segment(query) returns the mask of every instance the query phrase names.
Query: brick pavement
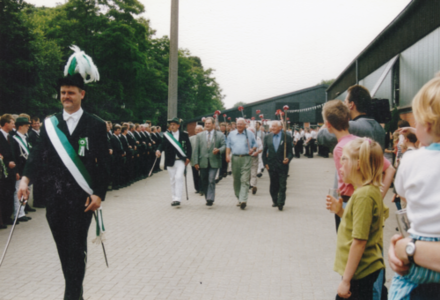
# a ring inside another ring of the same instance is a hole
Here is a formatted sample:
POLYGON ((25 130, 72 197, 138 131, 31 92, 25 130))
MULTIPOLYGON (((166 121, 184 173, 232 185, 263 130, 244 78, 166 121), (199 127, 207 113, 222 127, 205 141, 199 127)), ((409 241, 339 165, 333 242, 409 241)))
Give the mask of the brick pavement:
MULTIPOLYGON (((100 246, 91 243, 94 233, 93 221, 89 236, 89 260, 85 281, 85 299, 125 300, 138 299, 295 299, 334 299, 340 276, 333 271, 336 238, 333 215, 325 210, 324 198, 333 181, 334 170, 333 159, 318 158, 312 159, 296 159, 292 162, 288 186, 286 206, 282 212, 272 208, 268 190, 269 180, 267 171, 259 181, 257 195, 250 195, 247 209, 243 211, 237 207, 232 187, 232 177, 227 177, 217 185, 215 205, 211 208, 205 206, 204 198, 194 193, 191 174, 188 179, 190 201, 184 201, 181 208, 172 208, 168 175, 166 171, 121 190, 110 192, 104 204, 104 215, 108 238, 105 244, 111 268, 106 268, 100 246)), ((17 226, 6 260, 0 270, 0 300, 43 299, 62 299, 64 283, 55 246, 42 209, 32 214, 33 220, 17 226)), ((395 231, 394 205, 390 205, 390 192, 386 199, 391 211, 385 232, 385 247, 387 250, 390 237, 395 231)), ((0 246, 2 252, 10 229, 0 231, 0 246)), ((388 282, 393 275, 388 267, 388 282)))

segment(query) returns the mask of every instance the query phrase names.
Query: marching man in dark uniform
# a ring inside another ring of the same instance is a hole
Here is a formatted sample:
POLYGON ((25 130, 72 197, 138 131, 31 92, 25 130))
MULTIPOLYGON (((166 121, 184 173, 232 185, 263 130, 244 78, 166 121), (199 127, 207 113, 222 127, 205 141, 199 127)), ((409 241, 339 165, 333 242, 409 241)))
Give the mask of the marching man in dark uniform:
POLYGON ((65 69, 65 78, 60 79, 58 84, 63 111, 45 119, 40 135, 40 139, 29 156, 20 185, 18 193, 18 198, 28 199, 29 195, 28 184, 38 177, 42 177, 41 183, 45 189, 47 212, 46 216, 56 244, 65 280, 65 288, 64 299, 83 299, 83 282, 85 274, 87 258, 87 235, 93 214, 100 206, 105 197, 108 185, 108 177, 106 165, 109 159, 105 122, 99 118, 82 110, 81 103, 85 95, 84 83, 99 80, 99 73, 91 58, 77 47, 73 46, 75 53, 71 56, 65 69))
POLYGON ((184 173, 187 165, 189 164, 192 153, 192 149, 188 133, 180 130, 181 119, 175 118, 169 121, 171 132, 165 132, 163 139, 157 148, 156 155, 159 161, 162 151, 165 151, 165 162, 170 178, 172 197, 172 206, 180 206, 184 183, 184 173))

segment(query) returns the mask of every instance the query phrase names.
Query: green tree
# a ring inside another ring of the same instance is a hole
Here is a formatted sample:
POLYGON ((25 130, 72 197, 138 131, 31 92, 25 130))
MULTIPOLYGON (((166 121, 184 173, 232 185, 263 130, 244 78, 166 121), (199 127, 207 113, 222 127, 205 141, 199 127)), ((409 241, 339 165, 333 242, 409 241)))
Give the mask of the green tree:
POLYGON ((233 108, 238 108, 240 106, 246 105, 246 103, 242 101, 238 102, 233 105, 233 108))

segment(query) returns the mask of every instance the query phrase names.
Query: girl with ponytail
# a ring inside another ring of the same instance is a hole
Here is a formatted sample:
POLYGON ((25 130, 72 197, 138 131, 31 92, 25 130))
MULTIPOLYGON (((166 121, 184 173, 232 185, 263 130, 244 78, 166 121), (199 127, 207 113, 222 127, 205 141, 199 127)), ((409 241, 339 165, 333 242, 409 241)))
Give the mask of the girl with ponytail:
POLYGON ((383 243, 384 208, 380 188, 382 184, 382 176, 384 159, 381 146, 376 142, 368 138, 356 138, 345 145, 341 159, 340 173, 344 182, 348 184, 352 184, 355 189, 344 210, 342 203, 331 196, 327 196, 327 208, 341 217, 341 223, 338 232, 336 257, 334 266, 334 270, 343 276, 342 281, 339 285, 337 299, 349 298, 354 299, 373 299, 373 286, 380 272, 384 267, 384 261, 382 253, 383 243))

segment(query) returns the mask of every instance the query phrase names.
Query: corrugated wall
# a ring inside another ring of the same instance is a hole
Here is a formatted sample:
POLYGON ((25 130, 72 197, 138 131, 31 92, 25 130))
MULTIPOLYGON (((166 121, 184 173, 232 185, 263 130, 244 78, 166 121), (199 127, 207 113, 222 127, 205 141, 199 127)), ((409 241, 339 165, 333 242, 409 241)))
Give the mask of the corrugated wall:
MULTIPOLYGON (((392 98, 392 70, 390 70, 373 98, 388 99, 391 106, 392 98)), ((388 64, 388 62, 362 80, 360 80, 359 84, 366 87, 370 92, 374 87, 384 71, 388 64)))
POLYGON ((440 28, 437 29, 400 54, 400 64, 400 108, 410 107, 412 100, 415 95, 426 82, 433 78, 436 73, 440 71, 440 28))

